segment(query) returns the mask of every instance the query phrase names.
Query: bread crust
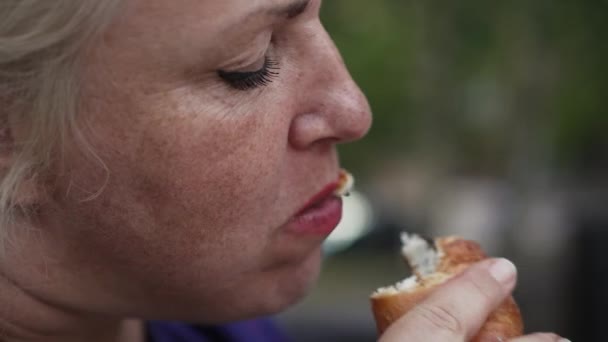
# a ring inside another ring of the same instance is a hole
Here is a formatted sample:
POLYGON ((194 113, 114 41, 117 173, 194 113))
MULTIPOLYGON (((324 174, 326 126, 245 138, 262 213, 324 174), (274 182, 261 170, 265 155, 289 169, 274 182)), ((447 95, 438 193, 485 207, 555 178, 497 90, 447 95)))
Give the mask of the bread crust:
MULTIPOLYGON (((414 288, 393 293, 375 293, 371 298, 372 308, 378 331, 381 335, 389 325, 405 314, 429 296, 438 286, 467 269, 473 263, 486 259, 487 257, 478 243, 457 237, 435 238, 435 245, 438 250, 443 252, 435 273, 423 278, 418 277, 418 285, 414 288)), ((479 332, 471 341, 476 342, 489 342, 503 341, 523 335, 523 321, 518 307, 513 298, 509 297, 490 316, 479 332)))

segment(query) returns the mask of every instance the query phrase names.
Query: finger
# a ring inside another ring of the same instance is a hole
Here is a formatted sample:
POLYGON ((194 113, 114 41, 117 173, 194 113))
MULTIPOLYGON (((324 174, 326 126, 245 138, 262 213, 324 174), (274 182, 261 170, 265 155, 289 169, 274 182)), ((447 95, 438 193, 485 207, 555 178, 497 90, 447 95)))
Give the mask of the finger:
POLYGON ((418 315, 431 328, 435 328, 438 333, 449 336, 470 338, 476 334, 483 324, 490 313, 500 305, 513 289, 516 281, 516 268, 510 261, 503 259, 486 261, 471 268, 461 276, 448 283, 445 288, 434 293, 426 302, 414 309, 413 313, 418 315))
POLYGON ((569 340, 561 337, 555 334, 551 333, 538 333, 529 335, 509 340, 509 342, 572 342, 569 340))
POLYGON ((516 268, 510 261, 503 259, 493 259, 484 261, 472 266, 461 275, 451 280, 433 292, 431 296, 413 309, 389 328, 385 335, 404 336, 403 332, 410 333, 409 339, 413 341, 445 341, 468 340, 478 332, 490 313, 498 307, 514 288, 516 281, 516 268))

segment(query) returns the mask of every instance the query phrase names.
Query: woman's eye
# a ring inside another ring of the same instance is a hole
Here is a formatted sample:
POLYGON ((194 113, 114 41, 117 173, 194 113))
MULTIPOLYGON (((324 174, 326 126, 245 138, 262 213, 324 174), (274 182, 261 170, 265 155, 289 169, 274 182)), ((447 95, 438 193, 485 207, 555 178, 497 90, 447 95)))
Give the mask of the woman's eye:
POLYGON ((278 62, 268 57, 265 57, 263 66, 260 70, 248 72, 235 72, 220 70, 218 70, 218 76, 232 87, 239 90, 248 90, 267 85, 272 82, 274 78, 278 76, 279 67, 278 62))

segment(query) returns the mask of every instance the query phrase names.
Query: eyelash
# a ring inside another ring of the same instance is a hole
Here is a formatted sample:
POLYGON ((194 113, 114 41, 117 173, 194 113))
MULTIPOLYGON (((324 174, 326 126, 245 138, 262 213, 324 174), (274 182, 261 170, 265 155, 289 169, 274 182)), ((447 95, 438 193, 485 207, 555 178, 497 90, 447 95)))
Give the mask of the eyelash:
POLYGON ((260 70, 248 72, 231 72, 222 70, 218 70, 218 76, 232 87, 238 90, 242 90, 244 91, 253 89, 259 87, 265 86, 271 83, 279 74, 278 70, 280 69, 277 61, 269 57, 265 57, 264 64, 260 70))

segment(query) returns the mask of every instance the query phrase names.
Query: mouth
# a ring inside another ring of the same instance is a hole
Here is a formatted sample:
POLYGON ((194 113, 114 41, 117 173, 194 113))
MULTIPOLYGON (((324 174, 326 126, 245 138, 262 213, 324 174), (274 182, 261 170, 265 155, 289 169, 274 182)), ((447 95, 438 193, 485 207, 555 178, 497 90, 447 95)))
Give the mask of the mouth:
POLYGON ((348 195, 354 184, 354 179, 352 175, 343 169, 335 181, 327 185, 307 202, 288 223, 288 230, 298 234, 327 236, 333 231, 340 221, 342 216, 342 196, 348 195))

